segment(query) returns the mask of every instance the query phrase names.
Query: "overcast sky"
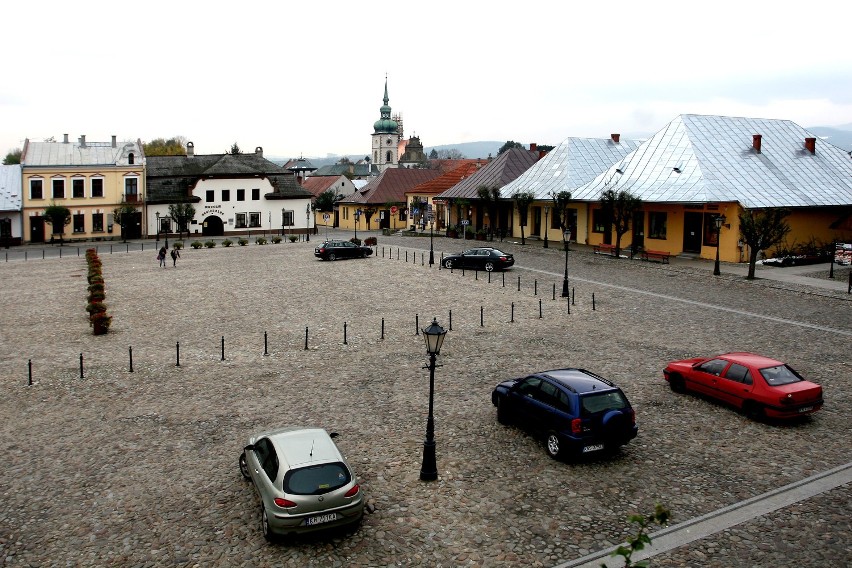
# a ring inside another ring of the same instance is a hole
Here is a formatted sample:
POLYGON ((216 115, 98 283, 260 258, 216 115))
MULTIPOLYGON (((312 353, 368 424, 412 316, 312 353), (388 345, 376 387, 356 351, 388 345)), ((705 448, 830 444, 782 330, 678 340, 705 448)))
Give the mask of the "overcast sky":
POLYGON ((246 152, 262 145, 266 156, 288 157, 370 153, 372 125, 379 117, 386 73, 391 107, 403 116, 406 138, 417 134, 425 146, 492 140, 556 145, 567 137, 608 137, 610 133, 654 132, 682 113, 789 119, 804 127, 852 125, 852 46, 849 42, 850 6, 844 1, 770 2, 741 0, 708 2, 611 0, 606 2, 430 0, 426 2, 324 1, 304 2, 151 0, 144 2, 31 0, 4 4, 0 45, 4 59, 0 98, 0 151, 23 147, 23 141, 86 134, 89 141, 186 137, 200 154, 226 152, 235 141, 246 152))

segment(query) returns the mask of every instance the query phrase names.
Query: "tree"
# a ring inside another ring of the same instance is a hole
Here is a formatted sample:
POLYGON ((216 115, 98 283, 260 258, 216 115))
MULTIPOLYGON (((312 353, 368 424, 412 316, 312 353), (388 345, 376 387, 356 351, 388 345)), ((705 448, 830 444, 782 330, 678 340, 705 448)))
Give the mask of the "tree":
POLYGON ((18 149, 10 150, 7 154, 3 161, 3 165, 7 165, 20 164, 21 159, 22 155, 22 151, 19 147, 18 149))
POLYGON ((196 212, 194 206, 189 202, 169 204, 169 215, 177 223, 179 231, 179 238, 182 238, 182 234, 185 230, 189 236, 188 224, 194 217, 196 212))
POLYGON ((52 203, 45 208, 43 215, 47 223, 51 224, 52 228, 52 235, 59 234, 61 242, 64 232, 64 227, 70 224, 72 216, 70 208, 52 203))
MULTIPOLYGON (((554 211, 553 213, 554 217, 558 219, 560 231, 564 234, 570 227, 570 211, 568 206, 571 199, 571 191, 559 191, 561 192, 551 194, 554 211)), ((567 250, 568 244, 567 240, 563 237, 564 246, 565 246, 567 250)))
POLYGON ((511 140, 509 140, 501 146, 498 151, 498 155, 499 155, 510 149, 514 148, 518 148, 523 149, 524 147, 522 144, 511 140))
POLYGON ((746 209, 739 213, 740 234, 743 241, 749 248, 749 266, 747 279, 754 279, 756 262, 759 252, 781 242, 791 230, 785 219, 791 213, 787 209, 776 209, 754 210, 746 209))
POLYGON ((626 190, 619 190, 607 189, 602 192, 600 202, 604 215, 611 221, 616 233, 615 255, 617 258, 620 254, 620 245, 622 236, 629 230, 635 212, 639 210, 642 206, 642 200, 626 190))
POLYGON ((367 226, 367 230, 371 230, 370 224, 371 218, 375 213, 376 209, 372 207, 368 207, 368 208, 363 209, 363 214, 365 218, 367 226))
POLYGON ((234 142, 229 152, 226 152, 233 155, 242 154, 241 150, 238 145, 237 142, 234 142))
POLYGON ((489 188, 485 185, 477 187, 477 194, 483 201, 484 205, 488 211, 491 220, 490 233, 490 238, 492 242, 494 238, 495 227, 498 221, 498 202, 500 195, 500 189, 496 186, 489 188))
POLYGON ((137 204, 125 202, 113 210, 114 222, 121 227, 122 240, 126 242, 126 229, 135 218, 135 214, 137 211, 137 204))
POLYGON ((351 165, 352 163, 350 159, 346 156, 342 156, 338 161, 337 164, 344 165, 351 165))
POLYGON ((522 241, 521 245, 525 245, 525 239, 524 228, 527 224, 529 207, 535 199, 535 195, 531 192, 518 192, 513 197, 516 201, 519 212, 519 217, 522 241))
POLYGON ((428 159, 438 159, 438 154, 437 150, 433 148, 428 157, 430 158, 428 159))
POLYGON ((430 159, 466 159, 463 153, 457 149, 452 148, 450 149, 433 150, 430 154, 430 159))
POLYGON ((334 206, 336 202, 343 198, 343 195, 336 194, 333 190, 330 189, 323 192, 317 196, 314 203, 316 210, 323 212, 330 212, 334 210, 334 206))
POLYGON ((143 149, 146 156, 181 156, 186 155, 186 147, 187 139, 182 136, 176 136, 167 140, 162 138, 155 139, 147 143, 143 143, 143 149))

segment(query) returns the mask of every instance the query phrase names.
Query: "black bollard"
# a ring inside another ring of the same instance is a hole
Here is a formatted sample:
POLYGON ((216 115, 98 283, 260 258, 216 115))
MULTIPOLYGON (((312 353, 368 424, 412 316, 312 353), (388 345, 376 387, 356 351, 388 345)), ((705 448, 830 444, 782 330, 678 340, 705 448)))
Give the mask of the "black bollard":
POLYGON ((574 291, 574 287, 572 287, 571 296, 571 304, 574 305, 575 305, 574 298, 575 298, 574 291))
POLYGON ((84 363, 83 354, 81 353, 79 358, 80 362, 80 378, 83 379, 84 377, 84 363))
POLYGON ((221 361, 225 361, 225 341, 224 336, 221 336, 221 361))
POLYGON ((449 331, 452 331, 452 310, 449 310, 449 331))
POLYGON ((33 382, 32 375, 32 362, 30 358, 28 361, 28 386, 32 386, 33 382))
POLYGON ((465 269, 463 265, 462 267, 462 276, 466 275, 465 274, 465 269))
POLYGON ((268 340, 267 333, 265 330, 264 335, 264 356, 268 356, 268 340))
POLYGON ((511 304, 511 313, 510 322, 514 322, 514 308, 515 306, 513 301, 511 304))
POLYGON ((521 289, 521 280, 520 276, 518 276, 517 283, 517 291, 520 291, 521 289))
POLYGON ((535 279, 534 282, 534 296, 537 296, 537 279, 535 279))
POLYGON ((502 287, 505 287, 505 273, 506 272, 502 273, 502 287))
POLYGON ((554 282, 553 287, 553 292, 552 299, 555 300, 556 285, 554 282))
POLYGON ((847 294, 848 294, 852 293, 852 271, 850 271, 849 274, 849 281, 847 290, 847 294))
POLYGON ((539 299, 539 319, 542 319, 542 301, 543 300, 539 299))
POLYGON ((381 339, 384 340, 385 324, 384 318, 382 318, 381 321, 381 339))
POLYGON ((343 344, 346 345, 347 345, 347 324, 348 323, 344 322, 343 327, 343 344))
POLYGON ((488 282, 490 285, 491 281, 491 272, 488 272, 488 282))
POLYGON ((478 280, 478 269, 475 269, 475 280, 478 280))
POLYGON ((594 312, 595 310, 595 295, 596 294, 592 293, 592 308, 594 312))
POLYGON ((406 251, 405 256, 405 262, 408 263, 408 251, 406 251))
POLYGON ((382 250, 382 256, 384 259, 385 255, 385 248, 383 245, 382 250))
POLYGON ((419 314, 416 314, 415 317, 415 325, 416 331, 415 335, 420 335, 419 330, 420 332, 419 325, 419 314))
POLYGON ((179 342, 180 341, 176 342, 176 367, 180 367, 180 349, 179 342))
POLYGON ((309 331, 307 326, 306 325, 305 332, 305 343, 304 350, 308 350, 308 339, 309 331))
POLYGON ((129 346, 129 372, 134 372, 133 367, 132 348, 132 346, 129 346))
POLYGON ((60 247, 59 252, 59 257, 61 260, 62 256, 62 250, 60 247))
POLYGON ((484 327, 484 307, 481 306, 480 311, 481 328, 482 327, 484 327))

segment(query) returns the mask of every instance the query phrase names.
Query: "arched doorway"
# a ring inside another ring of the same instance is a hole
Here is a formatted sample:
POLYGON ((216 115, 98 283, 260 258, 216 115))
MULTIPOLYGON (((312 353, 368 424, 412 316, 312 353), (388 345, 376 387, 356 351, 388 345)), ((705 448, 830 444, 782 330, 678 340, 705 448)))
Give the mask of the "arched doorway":
POLYGON ((222 220, 220 217, 211 215, 204 220, 202 227, 202 235, 207 236, 222 236, 224 233, 224 228, 222 220))

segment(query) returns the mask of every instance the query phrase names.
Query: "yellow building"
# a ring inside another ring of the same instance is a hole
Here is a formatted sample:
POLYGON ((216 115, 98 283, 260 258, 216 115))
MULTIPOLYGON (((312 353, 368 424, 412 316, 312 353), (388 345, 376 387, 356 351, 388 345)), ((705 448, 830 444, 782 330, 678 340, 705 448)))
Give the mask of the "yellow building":
POLYGON ((36 243, 54 239, 73 240, 139 238, 143 235, 143 217, 145 186, 145 157, 141 142, 117 142, 116 135, 108 142, 89 142, 84 135, 72 143, 66 133, 62 142, 49 141, 41 142, 25 141, 22 153, 23 234, 25 242, 36 243), (71 212, 71 223, 66 227, 51 227, 42 214, 46 207, 53 204, 67 207, 71 212), (114 210, 125 204, 136 210, 127 215, 122 228, 115 223, 114 210))

